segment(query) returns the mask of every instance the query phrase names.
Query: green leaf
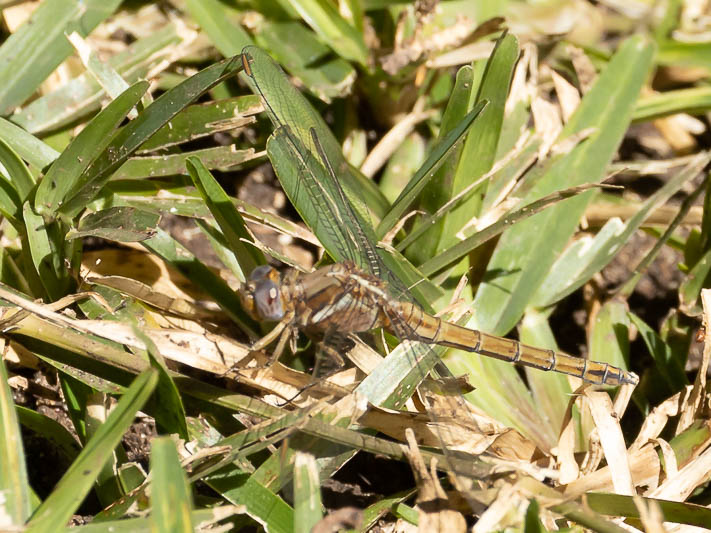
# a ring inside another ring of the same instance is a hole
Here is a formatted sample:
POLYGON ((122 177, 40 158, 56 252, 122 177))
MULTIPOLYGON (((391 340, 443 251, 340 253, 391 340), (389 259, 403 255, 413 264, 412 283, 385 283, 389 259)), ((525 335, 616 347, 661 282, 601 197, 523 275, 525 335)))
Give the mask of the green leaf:
POLYGON ((711 108, 711 88, 704 86, 669 91, 639 98, 633 117, 634 122, 650 121, 654 119, 679 113, 700 114, 708 112, 711 108))
POLYGON ((293 0, 290 4, 325 43, 344 59, 357 62, 363 67, 367 67, 369 55, 362 35, 340 15, 334 5, 324 0, 293 0))
MULTIPOLYGON (((662 205, 687 182, 696 176, 711 160, 711 152, 696 155, 683 170, 679 172, 645 201, 640 209, 621 227, 619 222, 610 220, 596 236, 590 247, 586 247, 582 256, 576 256, 574 251, 565 251, 551 268, 549 273, 531 299, 530 305, 544 307, 553 304, 587 282, 594 274, 606 266, 655 208, 662 205), (577 263, 574 267, 574 272, 570 271, 571 263, 577 263)), ((577 247, 579 252, 583 245, 573 243, 572 247, 577 247)))
POLYGON ((532 499, 526 511, 523 533, 546 533, 549 531, 543 524, 540 518, 540 508, 536 500, 532 499))
POLYGON ((697 302, 702 289, 706 286, 706 281, 711 270, 711 250, 709 250, 697 261, 688 273, 680 285, 678 291, 680 308, 686 312, 694 314, 698 313, 698 309, 697 302))
POLYGON ((234 170, 239 165, 257 158, 253 149, 237 150, 234 144, 207 148, 184 153, 131 158, 119 168, 113 176, 111 180, 152 178, 182 174, 187 174, 186 160, 190 157, 199 157, 208 168, 224 171, 234 170))
POLYGON ((613 516, 640 517, 640 503, 648 508, 652 504, 657 505, 662 514, 661 520, 665 522, 671 522, 706 528, 711 521, 711 510, 703 506, 684 502, 679 502, 639 496, 629 496, 614 494, 588 492, 585 496, 585 500, 590 509, 598 513, 613 516))
POLYGON ((245 46, 253 44, 248 34, 236 20, 240 12, 233 7, 218 0, 186 0, 185 7, 223 56, 230 57, 239 54, 245 46))
POLYGON ((134 419, 135 415, 143 406, 157 384, 157 373, 151 369, 141 374, 136 378, 108 417, 106 421, 87 444, 78 457, 56 486, 53 491, 36 511, 28 525, 34 532, 55 532, 58 524, 65 524, 77 509, 91 488, 100 470, 109 458, 134 419))
POLYGON ((76 438, 67 428, 57 421, 45 415, 24 407, 18 405, 15 406, 19 422, 24 428, 34 432, 47 441, 49 445, 55 447, 63 456, 72 461, 79 455, 81 448, 76 438))
POLYGON ((193 532, 195 525, 192 521, 192 499, 185 473, 181 465, 174 440, 168 437, 162 437, 152 440, 150 461, 151 465, 151 531, 170 533, 182 531, 188 533, 193 532))
POLYGON ((480 101, 446 136, 436 145, 425 162, 395 201, 392 207, 381 221, 377 229, 377 235, 381 238, 394 226, 426 185, 428 178, 432 178, 432 171, 445 161, 449 152, 466 133, 488 104, 480 101))
POLYGON ((34 268, 51 300, 55 300, 60 297, 65 295, 69 276, 64 264, 64 239, 59 240, 58 235, 60 229, 57 224, 47 225, 42 217, 34 213, 30 205, 27 201, 23 207, 23 218, 27 233, 27 240, 34 268))
POLYGON ((13 149, 0 138, 0 161, 7 172, 7 176, 11 185, 19 199, 19 203, 16 206, 15 216, 18 216, 21 205, 27 200, 35 186, 35 178, 30 172, 25 164, 13 149))
POLYGON ((135 119, 117 131, 108 145, 85 172, 81 188, 73 190, 71 195, 59 209, 60 213, 71 219, 98 195, 111 176, 146 140, 174 117, 178 113, 210 88, 233 75, 242 68, 238 56, 211 65, 160 96, 135 119))
POLYGON ((310 533, 315 525, 323 516, 320 490, 321 486, 318 465, 314 456, 307 453, 297 452, 294 462, 294 481, 293 485, 294 497, 294 533, 310 533))
POLYGON ((129 207, 114 207, 92 213, 82 218, 77 229, 73 229, 68 232, 66 238, 71 239, 92 236, 98 237, 118 242, 139 242, 150 238, 155 234, 155 230, 160 219, 159 215, 129 207))
POLYGON ((18 187, 22 188, 21 184, 28 173, 24 163, 19 158, 15 152, 3 141, 0 138, 0 162, 6 169, 8 176, 0 172, 0 213, 21 232, 22 206, 23 202, 18 192, 18 187))
POLYGON ((179 113, 167 124, 162 127, 140 147, 139 152, 146 152, 168 147, 250 124, 255 120, 251 117, 262 110, 261 101, 257 95, 245 95, 238 97, 192 105, 187 107, 179 113))
POLYGON ((241 473, 234 468, 224 468, 223 470, 208 477, 205 481, 210 487, 228 501, 246 506, 248 515, 259 522, 269 533, 289 533, 293 532, 294 516, 294 510, 284 500, 262 485, 252 480, 249 474, 241 473))
POLYGON ((89 180, 86 171, 89 167, 110 143, 112 134, 131 109, 138 103, 149 87, 149 82, 141 81, 130 87, 98 113, 61 154, 48 170, 37 190, 34 205, 39 214, 51 216, 62 208, 65 201, 75 195, 77 191, 86 186, 89 180))
POLYGON ((54 161, 61 154, 40 140, 21 128, 3 118, 0 118, 0 137, 26 161, 39 170, 42 169, 54 161))
MULTIPOLYGON (((474 300, 478 329, 501 335, 510 330, 520 317, 557 256, 571 237, 590 198, 590 193, 586 192, 573 199, 519 223, 502 235, 487 268, 485 280, 479 287, 474 300)), ((643 38, 633 37, 624 42, 586 96, 562 133, 563 138, 591 127, 596 129, 596 133, 555 164, 535 185, 526 199, 531 201, 562 188, 586 182, 595 183, 603 178, 606 166, 613 156, 627 128, 637 97, 651 66, 653 49, 643 38)))
POLYGON ((175 384, 171 378, 164 359, 151 339, 146 335, 134 324, 133 330, 137 337, 145 344, 151 365, 158 373, 158 382, 152 404, 157 431, 162 434, 177 434, 180 438, 185 440, 189 439, 185 412, 182 399, 175 384))
MULTIPOLYGON (((574 197, 591 188, 588 184, 582 186, 558 191, 540 199, 510 211, 493 223, 447 249, 421 265, 419 270, 426 275, 430 276, 456 261, 503 232, 517 223, 558 204, 564 200, 574 197)), ((398 247, 413 240, 413 236, 419 234, 416 228, 398 247)), ((556 277, 555 281, 562 281, 556 277)))
POLYGON ((14 403, 12 392, 8 383, 8 375, 4 361, 0 359, 0 429, 2 437, 0 439, 0 491, 4 495, 1 505, 4 527, 15 526, 19 528, 25 524, 32 511, 31 488, 28 481, 22 438, 14 403))
POLYGON ((29 97, 46 77, 65 59, 74 51, 64 35, 76 31, 86 37, 98 24, 109 16, 120 4, 121 0, 44 0, 28 20, 0 46, 0 78, 3 82, 0 92, 0 112, 5 115, 29 97))
POLYGON ((416 132, 412 132, 403 142, 388 161, 380 180, 379 186, 384 195, 389 201, 393 202, 418 170, 424 163, 426 155, 424 138, 416 132))
MULTIPOLYGON (((458 144, 449 154, 445 156, 438 169, 432 175, 419 199, 419 207, 426 213, 433 214, 451 199, 454 195, 452 188, 453 180, 462 150, 464 144, 458 144)), ((449 135, 469 110, 474 82, 473 69, 467 65, 460 68, 457 73, 454 87, 450 95, 442 120, 438 137, 438 144, 444 142, 444 138, 449 135)), ((420 265, 433 257, 440 241, 443 224, 442 220, 431 221, 424 217, 419 217, 415 226, 405 239, 398 244, 398 249, 402 250, 417 239, 417 245, 408 250, 408 256, 416 263, 420 265)))
POLYGON ((249 244, 253 242, 251 235, 247 229, 244 220, 228 196, 199 158, 191 156, 186 164, 193 182, 210 209, 232 250, 237 257, 242 267, 249 272, 260 265, 266 264, 266 260, 259 249, 249 244))
POLYGON ((671 347, 635 313, 628 312, 629 319, 637 329, 654 360, 656 369, 663 380, 667 382, 670 392, 676 392, 688 385, 688 379, 684 371, 684 365, 685 361, 679 361, 671 347))
MULTIPOLYGON (((489 102, 488 106, 482 112, 480 119, 476 121, 468 135, 461 152, 452 184, 451 196, 455 195, 490 170, 496 158, 496 151, 503 124, 505 106, 513 73, 519 54, 518 38, 510 34, 504 34, 497 42, 493 52, 486 63, 480 62, 475 69, 482 72, 474 102, 478 103, 489 102)), ((438 250, 442 250, 459 241, 456 236, 469 221, 480 213, 482 199, 487 187, 483 183, 463 202, 444 218, 438 250)))
MULTIPOLYGON (((52 131, 71 124, 93 112, 101 109, 103 101, 106 97, 105 92, 91 74, 86 72, 65 83, 53 91, 39 97, 26 105, 18 112, 11 116, 11 120, 29 132, 34 133, 52 131)), ((126 49, 108 58, 107 64, 125 79, 129 83, 134 83, 155 73, 174 61, 175 47, 190 37, 190 33, 178 28, 175 23, 167 25, 129 45, 126 49)))

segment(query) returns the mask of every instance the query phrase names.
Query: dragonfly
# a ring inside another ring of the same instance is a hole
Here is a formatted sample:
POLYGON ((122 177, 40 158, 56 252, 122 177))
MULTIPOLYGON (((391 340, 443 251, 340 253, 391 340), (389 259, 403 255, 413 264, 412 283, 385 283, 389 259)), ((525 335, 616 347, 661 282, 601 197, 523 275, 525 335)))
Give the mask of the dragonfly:
MULTIPOLYGON (((565 353, 526 345, 518 341, 492 335, 449 322, 426 311, 412 297, 399 272, 386 262, 388 255, 376 246, 374 232, 367 220, 367 210, 357 205, 357 190, 337 142, 319 114, 305 102, 298 90, 285 80, 285 74, 266 52, 251 46, 242 51, 243 68, 276 128, 268 142, 270 157, 278 176, 295 170, 301 177, 292 183, 282 179, 285 191, 305 220, 315 221, 312 228, 336 262, 305 274, 292 269, 283 275, 271 266, 257 266, 240 292, 244 307, 255 319, 278 322, 277 326, 252 348, 261 349, 278 340, 275 353, 280 353, 298 330, 342 334, 361 333, 382 327, 410 346, 413 364, 422 382, 436 365, 436 374, 452 377, 428 345, 437 345, 458 349, 542 370, 565 373, 596 385, 637 385, 639 379, 635 374, 608 364, 575 357, 565 353)), ((457 402, 466 400, 455 396, 457 402)))

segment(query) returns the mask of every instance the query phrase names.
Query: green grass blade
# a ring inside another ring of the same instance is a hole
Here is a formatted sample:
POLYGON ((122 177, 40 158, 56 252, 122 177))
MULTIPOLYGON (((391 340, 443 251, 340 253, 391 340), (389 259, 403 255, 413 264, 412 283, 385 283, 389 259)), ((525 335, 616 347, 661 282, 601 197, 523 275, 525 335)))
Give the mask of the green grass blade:
POLYGON ((319 471, 316 459, 312 454, 297 452, 294 462, 294 481, 293 485, 294 495, 294 533, 310 533, 315 525, 323 516, 320 490, 321 486, 319 476, 319 471))
POLYGON ((86 216, 81 219, 77 228, 69 231, 66 238, 71 239, 93 236, 118 242, 137 242, 148 239, 154 235, 160 218, 157 214, 128 207, 113 207, 108 209, 95 212, 86 216))
POLYGON ((654 361, 659 375, 667 384, 671 393, 681 390, 690 383, 684 371, 684 367, 685 361, 681 361, 676 357, 674 352, 669 344, 664 341, 657 333, 638 316, 632 312, 628 312, 628 316, 631 322, 637 329, 654 361))
POLYGON ((141 179, 175 175, 187 173, 186 160, 190 157, 199 157, 208 168, 226 171, 233 170, 240 164, 253 160, 256 156, 253 149, 237 150, 234 144, 207 148, 184 153, 129 158, 114 174, 111 180, 130 179, 141 179))
POLYGON ((50 495, 37 510, 28 525, 33 532, 55 532, 58 524, 65 524, 77 509, 92 486, 100 470, 109 458, 132 422, 138 410, 143 407, 156 386, 158 378, 154 369, 138 375, 104 423, 85 447, 79 456, 62 478, 50 495))
POLYGON ((379 186, 384 195, 389 201, 394 202, 397 197, 418 170, 424 163, 426 156, 425 141, 422 135, 416 132, 412 132, 403 142, 393 154, 389 160, 382 174, 380 181, 379 186))
POLYGON ((152 531, 170 533, 182 531, 188 533, 194 532, 194 525, 192 521, 192 499, 185 473, 181 465, 174 440, 168 437, 161 437, 153 440, 151 448, 151 514, 150 518, 152 531))
POLYGON ((188 440, 189 438, 183 401, 176 386, 171 377, 164 359, 151 339, 134 325, 133 330, 137 337, 145 344, 151 365, 158 373, 158 381, 155 393, 151 402, 157 430, 161 434, 177 434, 181 439, 188 440))
POLYGON ((72 461, 79 455, 81 448, 74 435, 63 425, 50 417, 21 406, 15 406, 18 418, 23 427, 36 433, 58 450, 68 459, 72 461))
MULTIPOLYGON (((438 210, 451 199, 453 195, 452 189, 453 181, 463 146, 460 142, 449 154, 434 173, 419 198, 419 208, 433 217, 438 210)), ((442 119, 438 136, 439 143, 454 129, 470 108, 474 83, 474 74, 471 66, 465 65, 458 70, 454 86, 449 97, 442 119)), ((417 245, 408 250, 408 255, 411 260, 420 265, 435 255, 440 241, 443 223, 440 219, 436 220, 425 216, 419 217, 416 224, 406 238, 398 243, 397 249, 401 251, 417 240, 417 245)))
POLYGON ((601 231, 596 238, 593 246, 587 249, 585 256, 577 258, 577 272, 575 276, 564 277, 565 264, 573 261, 574 256, 564 253, 559 260, 551 266, 550 272, 531 299, 530 305, 544 307, 556 302, 587 282, 595 273, 601 271, 629 239, 654 209, 662 205, 687 182, 696 176, 711 160, 711 153, 707 152, 697 155, 685 168, 668 181, 656 192, 647 199, 639 210, 626 222, 622 228, 617 228, 618 223, 611 223, 607 231, 601 231), (562 270, 558 270, 558 265, 564 266, 562 270))
POLYGON ((48 225, 41 216, 34 213, 29 203, 25 203, 23 207, 23 218, 27 233, 27 240, 34 268, 40 279, 50 299, 55 300, 65 295, 69 273, 64 265, 64 238, 59 242, 57 233, 59 229, 57 224, 48 225))
POLYGON ((233 7, 218 0, 186 0, 185 5, 186 9, 207 35, 215 46, 226 58, 239 54, 245 46, 253 44, 249 35, 238 22, 240 12, 233 7))
POLYGON ((633 118, 634 122, 650 121, 654 119, 679 113, 700 114, 708 112, 711 108, 711 88, 703 86, 669 91, 640 98, 634 113, 633 118))
POLYGON ((22 208, 24 201, 20 196, 18 189, 24 189, 23 183, 33 184, 33 180, 25 164, 18 156, 10 146, 0 139, 0 162, 8 173, 0 175, 0 212, 11 223, 17 228, 21 230, 22 208))
MULTIPOLYGON (((426 275, 431 275, 462 258, 475 249, 514 225, 567 199, 572 198, 592 187, 589 186, 580 186, 556 192, 522 207, 516 209, 504 215, 500 219, 474 234, 459 242, 421 265, 419 270, 426 275)), ((411 236, 409 235, 404 241, 410 240, 411 236)))
POLYGON ((27 162, 37 169, 42 169, 58 158, 60 154, 55 150, 23 129, 10 122, 3 118, 0 118, 0 137, 22 157, 27 162))
MULTIPOLYGON (((79 526, 68 527, 61 531, 65 533, 152 533, 155 529, 150 516, 143 518, 124 518, 116 520, 96 520, 92 523, 79 526)), ((197 524, 202 527, 209 530, 212 526, 217 529, 221 527, 220 521, 224 520, 241 511, 239 506, 224 505, 202 509, 196 509, 190 512, 192 523, 197 524)))
MULTIPOLYGON (((643 38, 632 37, 623 44, 582 101, 561 135, 565 137, 593 126, 597 132, 554 165, 546 175, 536 183, 527 200, 534 200, 561 188, 586 182, 598 182, 604 175, 606 165, 613 156, 630 120, 638 94, 651 66, 653 49, 643 38)), ((478 328, 496 334, 505 334, 518 321, 557 255, 573 234, 590 196, 588 191, 569 201, 521 222, 503 234, 489 263, 487 280, 480 285, 474 300, 478 328)))
MULTIPOLYGON (((125 91, 129 88, 129 84, 120 75, 116 70, 111 67, 108 63, 103 61, 89 43, 76 33, 71 33, 67 37, 74 47, 86 69, 99 83, 111 99, 116 99, 125 91)), ((136 118, 132 116, 129 118, 136 118)))
POLYGON ((12 393, 8 381, 8 375, 4 361, 0 360, 0 428, 2 436, 0 442, 0 491, 3 495, 3 500, 0 504, 4 527, 15 526, 19 529, 27 521, 32 511, 31 490, 28 479, 21 433, 12 393))
MULTIPOLYGON (((477 180, 490 170, 496 158, 496 150, 501 133, 504 117, 504 110, 515 65, 519 55, 518 39, 511 34, 504 34, 497 42, 493 52, 487 61, 476 65, 475 71, 483 71, 474 102, 479 103, 486 101, 490 103, 473 126, 464 144, 453 180, 451 192, 453 196, 465 189, 468 184, 477 180)), ((482 198, 487 185, 483 183, 463 202, 444 218, 440 244, 437 249, 441 250, 454 244, 459 240, 456 236, 474 216, 480 216, 482 198)))
POLYGON ((396 409, 400 409, 411 396, 411 391, 420 384, 432 368, 436 365, 444 350, 440 347, 427 348, 417 344, 402 343, 388 354, 361 382, 355 391, 364 396, 373 405, 396 409))
POLYGON ((235 207, 232 201, 199 158, 191 157, 186 161, 187 168, 194 183, 215 218, 231 249, 237 257, 243 269, 250 272, 258 266, 267 264, 263 254, 257 247, 248 244, 253 242, 251 235, 247 229, 244 220, 235 207))
POLYGON ((567 289, 573 280, 584 279, 586 267, 592 264, 597 257, 608 255, 606 251, 612 248, 617 237, 624 230, 624 223, 615 217, 606 222, 594 237, 584 236, 571 243, 561 254, 551 267, 548 275, 543 281, 531 303, 531 307, 540 308, 545 308, 547 303, 551 303, 560 300, 562 295, 568 293, 567 289))
POLYGON ((168 147, 250 124, 254 122, 253 115, 263 110, 261 102, 257 95, 246 95, 233 98, 192 105, 187 107, 173 118, 170 123, 163 126, 140 147, 139 152, 146 152, 168 147))
POLYGON ((151 136, 183 109, 212 87, 238 72, 242 68, 238 56, 211 65, 160 96, 135 119, 117 131, 106 148, 85 172, 86 179, 82 188, 73 192, 72 198, 68 198, 58 211, 62 214, 71 218, 81 211, 88 202, 92 201, 108 181, 113 173, 151 136))
MULTIPOLYGON (((48 94, 43 95, 24 106, 20 111, 12 115, 11 120, 29 132, 36 133, 56 130, 74 122, 101 108, 102 102, 106 96, 104 90, 89 73, 83 73, 67 82, 48 94)), ((185 38, 185 31, 180 32, 175 24, 170 24, 132 43, 123 51, 111 56, 107 61, 108 66, 116 70, 127 82, 132 84, 166 66, 174 60, 174 50, 185 38)))
POLYGON ((111 141, 111 135, 128 113, 139 101, 149 87, 149 82, 141 81, 130 87, 103 109, 77 136, 50 167, 37 190, 34 206, 38 213, 51 216, 61 208, 66 200, 71 198, 76 190, 86 186, 89 177, 84 173, 111 141))
POLYGON ((293 0, 291 5, 308 25, 316 32, 319 37, 339 55, 347 60, 357 62, 363 67, 367 67, 369 54, 362 35, 344 19, 340 15, 333 4, 319 0, 293 0))
POLYGON ((10 182, 16 192, 20 202, 17 206, 19 212, 19 207, 25 202, 35 187, 35 178, 16 152, 6 143, 0 138, 0 160, 2 164, 7 172, 10 182))
POLYGON ((250 474, 242 473, 233 468, 226 468, 204 480, 207 484, 229 502, 246 506, 246 513, 271 533, 289 533, 293 532, 294 516, 294 510, 284 500, 262 485, 252 480, 250 474))
POLYGON ((711 510, 704 506, 691 503, 665 500, 635 496, 628 496, 616 494, 600 493, 590 493, 585 494, 585 499, 591 510, 606 515, 613 516, 640 517, 640 505, 647 507, 653 504, 657 505, 662 514, 661 520, 665 522, 671 522, 693 526, 706 529, 711 522, 711 510))
POLYGON ((540 518, 540 508, 536 500, 534 498, 530 503, 525 514, 523 533, 548 533, 550 530, 545 527, 540 518))
POLYGON ((392 207, 380 222, 376 234, 381 238, 394 226, 426 185, 428 178, 432 178, 432 173, 439 165, 443 164, 449 152, 466 133, 488 104, 480 101, 437 145, 425 162, 395 201, 392 207))
POLYGON ((72 48, 65 36, 75 30, 84 37, 120 5, 121 0, 46 0, 34 12, 30 19, 6 40, 0 48, 0 78, 3 82, 0 92, 0 111, 5 115, 29 97, 46 77, 66 58, 72 53, 72 48))

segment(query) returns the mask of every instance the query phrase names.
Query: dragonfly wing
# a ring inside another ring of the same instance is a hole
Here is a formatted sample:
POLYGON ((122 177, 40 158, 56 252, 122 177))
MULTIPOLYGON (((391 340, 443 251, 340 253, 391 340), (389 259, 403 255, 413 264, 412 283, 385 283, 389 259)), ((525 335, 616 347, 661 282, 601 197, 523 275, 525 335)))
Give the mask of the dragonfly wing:
MULTIPOLYGON (((283 72, 266 53, 253 46, 242 51, 245 70, 253 82, 276 129, 269 141, 270 157, 280 179, 286 171, 299 174, 293 185, 282 181, 285 191, 305 219, 312 221, 312 228, 332 256, 339 261, 350 260, 371 274, 385 280, 393 298, 413 301, 412 296, 403 282, 385 264, 375 244, 375 232, 360 211, 354 207, 337 176, 349 176, 344 171, 347 167, 339 146, 320 116, 303 100, 303 96, 291 84, 285 83, 283 72), (308 209, 312 210, 308 218, 303 211, 308 209), (306 205, 306 198, 313 206, 306 205)), ((393 392, 384 398, 370 397, 371 403, 400 408, 436 366, 440 375, 451 377, 451 374, 441 362, 440 355, 423 343, 406 343, 400 351, 403 355, 403 367, 386 378, 374 373, 364 382, 362 392, 372 385, 374 380, 386 379, 395 386, 393 392)), ((460 464, 446 444, 453 440, 446 433, 446 426, 432 418, 432 426, 437 433, 440 446, 447 459, 449 469, 455 477, 470 478, 469 474, 454 465, 460 464)), ((454 417, 463 417, 465 425, 477 428, 465 401, 461 396, 449 398, 448 409, 454 417)), ((412 329, 395 315, 390 320, 394 334, 402 341, 407 340, 412 329)))

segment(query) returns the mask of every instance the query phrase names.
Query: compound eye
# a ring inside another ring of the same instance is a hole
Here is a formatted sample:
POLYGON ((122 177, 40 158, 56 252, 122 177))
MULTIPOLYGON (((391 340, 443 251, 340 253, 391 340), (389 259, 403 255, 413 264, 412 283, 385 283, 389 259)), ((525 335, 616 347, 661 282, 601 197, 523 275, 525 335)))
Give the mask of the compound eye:
POLYGON ((254 268, 249 277, 249 281, 260 281, 265 280, 270 278, 270 275, 274 268, 268 265, 262 265, 254 268))
POLYGON ((273 281, 267 279, 257 283, 254 292, 254 300, 258 312, 263 320, 270 320, 277 321, 283 319, 284 312, 278 287, 273 281))

